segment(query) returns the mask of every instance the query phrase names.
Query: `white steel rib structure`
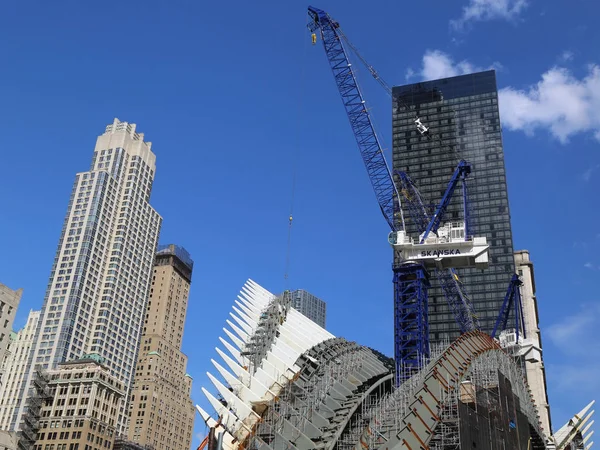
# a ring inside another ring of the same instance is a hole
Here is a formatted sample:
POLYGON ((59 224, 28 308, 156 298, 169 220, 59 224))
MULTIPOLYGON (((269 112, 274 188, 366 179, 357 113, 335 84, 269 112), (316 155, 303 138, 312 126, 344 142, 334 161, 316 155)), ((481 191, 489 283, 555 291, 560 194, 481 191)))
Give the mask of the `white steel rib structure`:
POLYGON ((553 444, 557 450, 570 449, 590 449, 594 442, 590 440, 593 434, 592 427, 594 420, 590 420, 594 412, 591 408, 596 401, 592 401, 581 411, 573 416, 570 420, 553 435, 553 444))
POLYGON ((239 295, 220 341, 224 347, 216 349, 222 362, 212 361, 218 376, 208 373, 214 389, 203 391, 215 412, 214 417, 197 405, 198 412, 212 431, 204 443, 217 450, 259 449, 264 450, 372 450, 490 448, 564 449, 575 439, 566 435, 558 446, 550 431, 542 429, 536 407, 520 367, 491 337, 481 332, 466 333, 451 344, 431 350, 432 356, 423 369, 398 388, 394 387, 394 361, 374 350, 334 336, 292 308, 288 291, 277 297, 249 279, 239 295))

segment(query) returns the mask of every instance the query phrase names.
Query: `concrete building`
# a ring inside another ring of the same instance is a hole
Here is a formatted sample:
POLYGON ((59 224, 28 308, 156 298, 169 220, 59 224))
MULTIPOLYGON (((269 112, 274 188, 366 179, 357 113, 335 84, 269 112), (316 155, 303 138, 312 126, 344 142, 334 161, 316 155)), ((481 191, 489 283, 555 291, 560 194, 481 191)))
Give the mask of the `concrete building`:
POLYGON ((0 450, 16 450, 17 446, 18 438, 15 432, 11 432, 0 430, 0 450))
POLYGON ((19 395, 22 390, 22 384, 24 381, 25 369, 34 345, 37 326, 40 315, 40 311, 31 310, 28 316, 26 324, 23 328, 16 333, 11 333, 9 348, 8 353, 3 365, 2 370, 4 374, 2 382, 0 386, 0 429, 6 430, 9 429, 11 419, 14 408, 18 405, 19 395))
POLYGON ((89 450, 112 449, 116 437, 119 412, 123 404, 126 386, 115 377, 110 375, 110 369, 103 364, 103 358, 98 355, 86 355, 82 358, 58 364, 57 369, 48 371, 50 380, 48 385, 51 397, 42 405, 38 432, 34 450, 89 450))
MULTIPOLYGON (((489 268, 485 271, 473 269, 459 269, 458 273, 472 302, 483 330, 490 334, 514 270, 513 246, 495 72, 489 71, 402 86, 393 88, 393 169, 406 171, 417 185, 425 202, 438 205, 459 159, 465 159, 472 164, 472 173, 467 184, 470 202, 470 221, 473 235, 485 236, 489 245, 489 268), (417 114, 432 133, 440 136, 444 145, 419 133, 413 120, 417 114)), ((433 280, 429 294, 430 341, 434 343, 458 337, 459 329, 437 280, 433 280)), ((444 217, 446 221, 463 220, 462 195, 455 195, 444 217)), ((409 232, 414 239, 420 234, 408 216, 405 221, 409 232)))
POLYGON ((190 396, 192 383, 192 377, 186 373, 187 357, 181 351, 193 266, 193 262, 188 252, 181 247, 174 245, 160 246, 155 259, 150 295, 147 307, 133 387, 130 397, 130 416, 128 438, 133 443, 144 446, 149 446, 156 450, 186 450, 191 447, 195 412, 190 396))
POLYGON ((524 360, 528 383, 531 389, 533 397, 538 407, 543 429, 548 435, 552 434, 550 408, 548 399, 545 369, 543 358, 541 332, 539 326, 539 319, 535 280, 533 263, 527 250, 515 251, 515 262, 517 270, 522 282, 521 293, 526 338, 521 344, 520 356, 524 360))
MULTIPOLYGON (((76 175, 41 314, 34 348, 26 369, 26 379, 19 395, 19 403, 11 418, 10 429, 19 429, 35 369, 55 369, 59 363, 78 358, 86 354, 98 354, 102 356, 110 374, 123 382, 126 392, 131 385, 148 295, 155 251, 162 219, 149 203, 155 172, 155 156, 151 149, 151 143, 144 141, 144 135, 136 132, 136 125, 115 119, 97 139, 90 169, 76 175)), ((126 426, 127 411, 123 408, 119 413, 118 425, 121 430, 126 426)))
MULTIPOLYGON (((0 282, 0 363, 3 368, 8 346, 10 342, 10 337, 16 312, 18 308, 22 295, 23 289, 13 290, 0 282)), ((0 381, 3 377, 3 371, 0 375, 0 381)))
POLYGON ((320 326, 324 328, 326 327, 326 303, 322 300, 310 293, 300 289, 292 292, 292 306, 304 315, 320 326))

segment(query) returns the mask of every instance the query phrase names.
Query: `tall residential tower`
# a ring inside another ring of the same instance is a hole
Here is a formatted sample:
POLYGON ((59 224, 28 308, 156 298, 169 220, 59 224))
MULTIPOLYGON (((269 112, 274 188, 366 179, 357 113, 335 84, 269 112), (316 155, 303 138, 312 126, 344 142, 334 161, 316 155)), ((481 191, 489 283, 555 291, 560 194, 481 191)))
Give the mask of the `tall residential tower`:
MULTIPOLYGON (((472 173, 468 180, 472 234, 487 237, 490 263, 488 270, 462 269, 458 271, 484 331, 491 332, 512 275, 515 271, 512 238, 495 72, 491 70, 483 72, 402 86, 393 88, 393 169, 407 172, 417 185, 424 199, 432 204, 439 203, 459 159, 466 159, 472 164, 472 173), (415 114, 434 133, 440 136, 444 145, 418 133, 414 123, 415 114), (408 111, 400 105, 398 99, 410 107, 408 111), (457 151, 451 152, 450 145, 457 151)), ((434 280, 429 295, 430 338, 432 342, 457 338, 459 330, 440 287, 434 280)), ((455 195, 445 217, 446 221, 463 219, 462 196, 455 195)), ((407 219, 407 228, 414 238, 420 234, 411 221, 407 219)))
MULTIPOLYGON (((162 219, 149 203, 155 171, 155 156, 151 149, 151 143, 144 141, 144 135, 136 132, 136 125, 115 119, 98 138, 89 170, 76 175, 63 227, 51 272, 36 335, 36 342, 26 368, 26 379, 19 394, 19 404, 12 414, 10 429, 19 429, 36 366, 42 369, 55 369, 59 363, 93 354, 101 356, 111 375, 123 382, 126 394, 132 382, 151 279, 153 261, 162 219)), ((122 429, 126 423, 126 410, 122 407, 118 415, 117 428, 122 429)))
POLYGON ((299 289, 292 292, 292 306, 297 310, 317 324, 321 327, 325 329, 326 321, 326 304, 323 300, 304 290, 299 289))
POLYGON ((182 341, 193 267, 193 262, 189 254, 184 248, 172 244, 159 247, 155 260, 150 297, 147 306, 134 383, 131 394, 128 438, 135 443, 158 450, 190 449, 191 444, 195 412, 190 396, 192 379, 186 372, 187 358, 181 351, 182 341))

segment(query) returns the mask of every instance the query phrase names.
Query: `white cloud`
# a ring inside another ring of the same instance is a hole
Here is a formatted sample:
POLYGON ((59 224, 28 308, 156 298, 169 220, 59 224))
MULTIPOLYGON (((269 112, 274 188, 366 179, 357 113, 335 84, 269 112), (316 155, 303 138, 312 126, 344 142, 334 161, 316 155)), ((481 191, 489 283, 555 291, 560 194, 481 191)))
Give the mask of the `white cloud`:
POLYGON ((570 61, 572 61, 574 57, 574 52, 573 52, 569 50, 566 50, 562 52, 562 53, 559 57, 559 61, 563 62, 564 63, 570 61))
POLYGON ((600 342, 597 336, 597 324, 600 319, 600 305, 596 303, 581 304, 579 311, 565 317, 559 322, 542 330, 544 337, 549 337, 553 344, 562 354, 559 359, 562 363, 549 365, 548 375, 552 384, 558 391, 562 391, 576 397, 584 393, 597 392, 600 387, 600 365, 599 361, 600 355, 600 342))
POLYGON ((589 262, 588 262, 584 264, 584 267, 588 269, 595 270, 596 268, 596 266, 589 262))
MULTIPOLYGON (((597 324, 600 320, 600 305, 596 303, 587 303, 580 306, 580 311, 564 317, 561 322, 552 325, 544 330, 544 335, 549 337, 555 346, 569 355, 574 356, 580 353, 595 362, 600 354, 600 341, 598 340, 596 330, 597 324)), ((589 263, 585 263, 585 268, 589 265, 593 268, 598 268, 589 263)))
MULTIPOLYGON (((423 80, 430 80, 455 76, 490 69, 502 70, 502 65, 496 62, 487 68, 483 68, 475 65, 466 60, 458 62, 454 62, 452 58, 446 53, 439 50, 427 50, 422 60, 422 68, 419 73, 423 80)), ((411 69, 407 69, 407 76, 414 76, 418 73, 411 69)))
POLYGON ((547 129, 562 143, 566 143, 573 134, 588 132, 593 133, 596 139, 600 140, 600 66, 590 65, 586 77, 577 80, 566 68, 555 67, 543 74, 540 81, 526 89, 520 90, 509 87, 500 90, 500 106, 502 122, 508 128, 512 130, 521 130, 531 136, 537 128, 547 129))
MULTIPOLYGON (((562 143, 567 143, 572 135, 583 133, 590 133, 600 142, 600 65, 589 65, 585 77, 577 78, 567 68, 555 67, 542 74, 540 81, 524 89, 509 87, 499 90, 501 118, 503 124, 507 129, 522 131, 531 136, 538 130, 547 130, 562 143)), ((448 54, 438 50, 427 50, 422 59, 422 67, 420 71, 408 70, 407 76, 420 75, 423 80, 428 80, 454 76, 484 70, 486 69, 465 60, 455 62, 448 54)), ((502 65, 496 62, 489 67, 498 70, 502 69, 502 65)))
MULTIPOLYGON (((560 392, 567 393, 574 397, 586 396, 589 394, 596 394, 600 388, 600 377, 597 376, 600 371, 600 364, 594 362, 584 363, 580 362, 578 363, 559 365, 551 364, 548 368, 547 374, 553 388, 560 392)), ((555 413, 553 410, 553 418, 555 413)))
POLYGON ((600 164, 596 164, 596 165, 589 167, 582 175, 583 180, 586 182, 590 181, 594 172, 600 169, 600 164))
POLYGON ((526 8, 528 4, 526 0, 469 0, 469 4, 464 7, 461 18, 451 21, 451 26, 455 29, 462 29, 467 22, 486 21, 498 19, 513 20, 526 8))

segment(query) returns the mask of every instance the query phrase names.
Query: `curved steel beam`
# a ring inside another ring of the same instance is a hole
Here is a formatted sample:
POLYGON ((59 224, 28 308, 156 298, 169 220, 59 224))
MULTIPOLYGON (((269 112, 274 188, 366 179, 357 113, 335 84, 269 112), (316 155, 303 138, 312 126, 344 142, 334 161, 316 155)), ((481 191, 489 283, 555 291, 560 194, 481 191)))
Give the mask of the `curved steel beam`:
MULTIPOLYGON (((487 352, 500 352, 505 358, 510 358, 490 336, 480 331, 475 331, 464 334, 451 344, 442 355, 430 363, 425 370, 428 372, 420 389, 416 391, 409 406, 409 412, 400 420, 401 426, 399 433, 385 443, 385 448, 390 450, 411 449, 427 449, 429 442, 441 420, 440 415, 443 394, 447 393, 456 388, 463 379, 474 360, 487 352)), ((541 426, 538 417, 538 424, 533 424, 539 430, 541 426)), ((530 393, 530 401, 533 401, 530 393)), ((527 386, 523 378, 523 383, 527 386)))

